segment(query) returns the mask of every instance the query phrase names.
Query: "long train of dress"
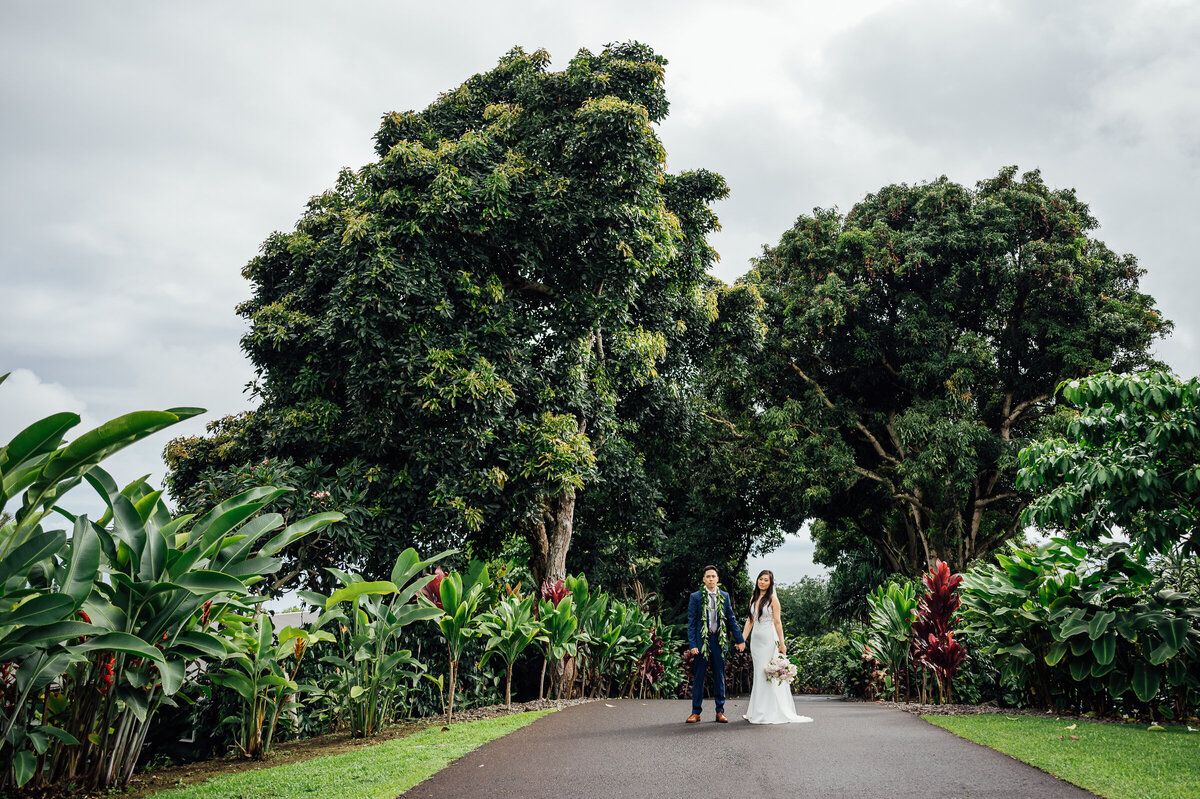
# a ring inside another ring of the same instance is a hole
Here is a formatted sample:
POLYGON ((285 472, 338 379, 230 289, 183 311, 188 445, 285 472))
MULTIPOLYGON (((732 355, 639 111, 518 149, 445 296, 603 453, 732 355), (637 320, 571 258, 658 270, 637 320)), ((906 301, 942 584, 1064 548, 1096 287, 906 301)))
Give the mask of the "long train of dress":
POLYGON ((755 621, 751 635, 750 648, 753 662, 754 678, 748 708, 743 717, 753 724, 775 724, 812 722, 811 717, 797 715, 789 684, 775 683, 766 677, 765 668, 778 651, 778 642, 771 606, 763 608, 763 616, 755 621))

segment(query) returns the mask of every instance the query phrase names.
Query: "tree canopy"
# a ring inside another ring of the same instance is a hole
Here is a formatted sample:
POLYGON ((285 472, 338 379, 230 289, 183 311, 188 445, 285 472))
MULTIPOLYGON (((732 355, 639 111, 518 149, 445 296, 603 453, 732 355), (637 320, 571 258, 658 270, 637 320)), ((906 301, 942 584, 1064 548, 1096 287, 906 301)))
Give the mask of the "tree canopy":
POLYGON ((632 42, 577 54, 564 71, 550 71, 548 53, 513 50, 493 69, 446 93, 424 111, 387 114, 376 136, 377 161, 340 175, 336 187, 312 199, 293 232, 272 234, 244 271, 254 295, 238 309, 251 325, 242 342, 259 375, 253 387, 262 405, 247 417, 221 421, 208 439, 178 440, 167 449, 175 496, 210 503, 200 477, 207 469, 230 470, 284 457, 295 466, 320 460, 344 477, 369 517, 346 526, 360 535, 357 556, 381 567, 412 541, 426 549, 467 544, 493 550, 515 530, 528 541, 535 580, 563 577, 581 489, 602 484, 604 470, 615 485, 644 486, 628 510, 630 535, 658 534, 645 520, 662 514, 644 466, 645 439, 673 431, 642 429, 660 408, 687 397, 698 345, 717 318, 718 294, 740 296, 748 289, 721 289, 705 272, 715 257, 704 236, 717 225, 709 203, 727 194, 723 179, 703 170, 674 175, 665 172, 665 153, 653 126, 667 115, 663 58, 632 42))
POLYGON ((1021 453, 1020 485, 1037 493, 1023 516, 1027 522, 1047 529, 1064 528, 1084 542, 1123 534, 1147 554, 1200 556, 1200 539, 1195 535, 1200 523, 1200 377, 1184 381, 1166 372, 1120 375, 1107 373, 1065 383, 1060 390, 1063 398, 1078 410, 1064 436, 1034 442, 1021 453))
POLYGON ((821 208, 799 219, 776 246, 767 248, 747 278, 764 295, 769 332, 759 377, 768 443, 806 491, 819 558, 832 565, 841 554, 867 546, 877 550, 890 570, 915 576, 940 558, 958 569, 1015 534, 1029 495, 1016 487, 1017 454, 1024 445, 1053 426, 1054 391, 1058 383, 1108 369, 1127 370, 1147 365, 1149 344, 1171 328, 1137 286, 1142 271, 1132 255, 1118 255, 1089 234, 1099 225, 1073 191, 1048 189, 1036 171, 1019 176, 1012 166, 970 190, 943 177, 925 184, 887 186, 858 203, 846 216, 821 208))

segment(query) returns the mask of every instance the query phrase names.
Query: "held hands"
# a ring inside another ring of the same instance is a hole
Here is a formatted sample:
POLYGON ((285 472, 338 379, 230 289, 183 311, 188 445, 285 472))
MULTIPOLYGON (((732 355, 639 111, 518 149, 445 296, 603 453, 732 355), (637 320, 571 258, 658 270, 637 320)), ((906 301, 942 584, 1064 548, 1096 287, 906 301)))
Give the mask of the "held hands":
POLYGON ((737 643, 734 645, 736 650, 740 652, 745 650, 745 643, 737 643))

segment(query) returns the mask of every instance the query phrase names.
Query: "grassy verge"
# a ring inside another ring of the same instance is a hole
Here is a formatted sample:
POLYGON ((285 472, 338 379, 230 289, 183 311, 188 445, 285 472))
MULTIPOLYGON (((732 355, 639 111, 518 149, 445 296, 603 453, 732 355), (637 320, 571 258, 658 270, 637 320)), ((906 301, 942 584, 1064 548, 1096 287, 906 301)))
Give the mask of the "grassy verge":
POLYGON ((995 749, 1108 799, 1196 799, 1200 790, 1200 732, 1189 732, 1185 725, 1170 725, 1165 732, 1147 730, 1146 725, 1125 725, 996 714, 965 716, 922 716, 925 720, 967 739, 995 749))
POLYGON ((526 725, 553 711, 542 710, 453 725, 447 732, 435 726, 406 737, 342 754, 315 758, 306 761, 215 778, 202 784, 153 794, 156 799, 302 799, 392 799, 440 770, 452 761, 488 742, 526 725))

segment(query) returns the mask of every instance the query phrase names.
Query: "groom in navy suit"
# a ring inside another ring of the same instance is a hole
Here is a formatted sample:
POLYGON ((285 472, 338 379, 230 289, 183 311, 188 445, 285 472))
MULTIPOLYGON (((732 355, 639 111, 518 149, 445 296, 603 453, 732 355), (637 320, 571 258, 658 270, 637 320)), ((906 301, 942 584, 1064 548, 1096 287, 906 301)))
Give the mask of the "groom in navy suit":
POLYGON ((734 637, 736 650, 742 651, 746 645, 734 615, 729 595, 718 589, 719 576, 716 566, 705 566, 703 577, 704 588, 691 594, 688 613, 688 640, 693 659, 694 672, 692 692, 692 714, 685 720, 690 723, 700 722, 706 670, 711 664, 712 670, 717 723, 727 723, 724 713, 725 693, 724 665, 724 651, 730 631, 734 637))

